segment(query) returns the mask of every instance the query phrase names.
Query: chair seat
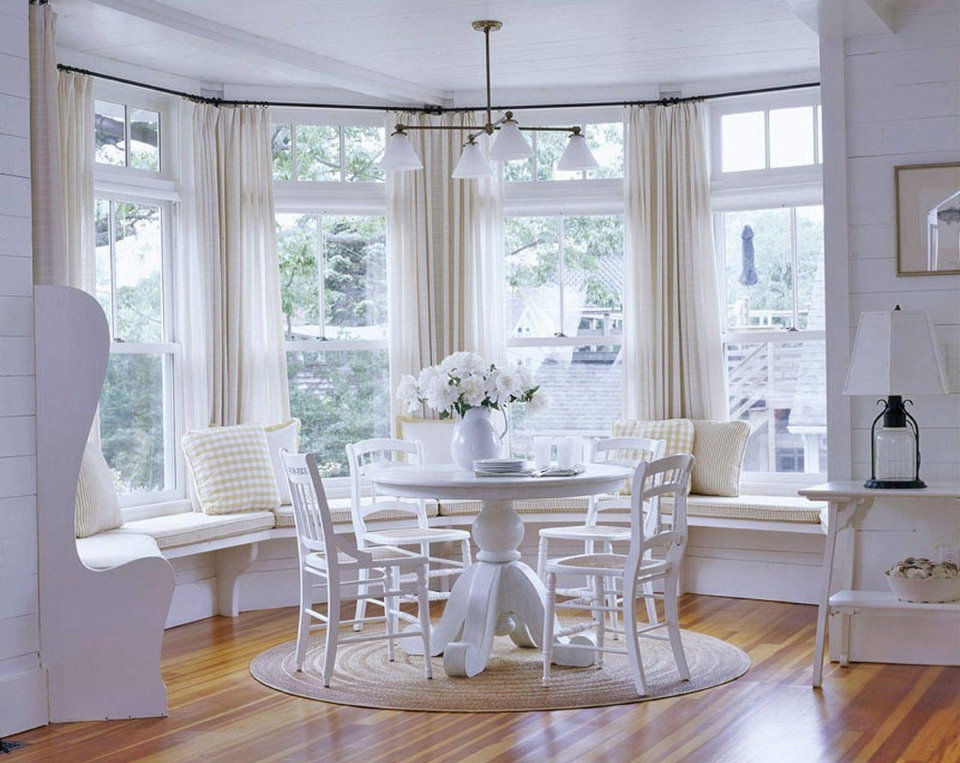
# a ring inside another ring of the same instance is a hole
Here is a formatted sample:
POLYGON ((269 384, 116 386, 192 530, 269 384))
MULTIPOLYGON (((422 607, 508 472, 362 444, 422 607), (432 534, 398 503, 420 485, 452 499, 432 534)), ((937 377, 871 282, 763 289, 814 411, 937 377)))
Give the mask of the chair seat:
MULTIPOLYGON (((561 572, 575 570, 579 573, 589 575, 608 575, 612 572, 623 572, 627 558, 627 556, 619 554, 587 554, 567 557, 549 561, 547 567, 548 571, 561 572)), ((644 576, 668 572, 671 566, 668 561, 642 559, 640 575, 644 576)))
MULTIPOLYGON (((374 564, 381 564, 385 566, 417 565, 425 562, 426 558, 409 552, 402 549, 389 546, 379 546, 363 550, 373 557, 374 564)), ((322 570, 328 570, 328 560, 323 552, 313 552, 306 555, 305 562, 307 566, 322 570)), ((338 552, 338 562, 341 569, 358 568, 370 568, 366 563, 362 563, 354 557, 344 552, 338 552)))
POLYGON ((422 542, 443 542, 447 541, 458 542, 469 539, 470 535, 468 531, 453 529, 431 528, 417 528, 402 528, 369 532, 365 536, 366 541, 379 544, 390 545, 408 544, 422 542))
POLYGON ((579 526, 567 526, 552 528, 544 528, 540 530, 540 537, 581 540, 629 541, 631 533, 629 526, 591 526, 581 525, 579 526))

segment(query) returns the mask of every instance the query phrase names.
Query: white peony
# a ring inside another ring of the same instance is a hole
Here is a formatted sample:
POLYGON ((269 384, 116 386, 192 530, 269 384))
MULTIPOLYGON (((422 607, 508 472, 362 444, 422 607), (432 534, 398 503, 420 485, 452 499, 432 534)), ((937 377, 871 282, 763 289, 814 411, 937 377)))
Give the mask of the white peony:
POLYGON ((474 407, 481 406, 487 395, 487 390, 485 380, 482 375, 473 373, 462 379, 460 385, 462 400, 468 405, 474 407))
POLYGON ((435 410, 440 411, 448 410, 457 400, 459 396, 459 389, 455 386, 449 384, 441 377, 437 376, 430 383, 424 392, 424 396, 428 405, 435 410))
POLYGON ((526 404, 527 406, 527 411, 531 414, 535 414, 545 409, 549 403, 549 399, 545 393, 541 390, 538 390, 530 399, 526 404))
POLYGON ((508 370, 501 370, 496 377, 495 386, 498 396, 499 403, 505 403, 509 401, 511 397, 519 397, 523 391, 520 386, 518 376, 515 372, 508 370))
POLYGON ((431 386, 432 382, 440 377, 440 373, 436 366, 429 366, 421 370, 417 382, 417 386, 421 393, 431 386))
POLYGON ((400 379, 396 395, 396 398, 408 404, 411 400, 418 400, 419 396, 419 392, 416 378, 408 374, 403 374, 400 379))

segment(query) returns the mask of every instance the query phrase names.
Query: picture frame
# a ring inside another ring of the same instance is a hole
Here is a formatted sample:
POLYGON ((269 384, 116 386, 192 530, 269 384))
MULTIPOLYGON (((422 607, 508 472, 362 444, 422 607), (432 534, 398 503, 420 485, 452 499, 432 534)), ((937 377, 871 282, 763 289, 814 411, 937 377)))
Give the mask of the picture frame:
POLYGON ((895 167, 897 258, 897 276, 960 274, 960 163, 941 163, 939 164, 903 165, 895 167))

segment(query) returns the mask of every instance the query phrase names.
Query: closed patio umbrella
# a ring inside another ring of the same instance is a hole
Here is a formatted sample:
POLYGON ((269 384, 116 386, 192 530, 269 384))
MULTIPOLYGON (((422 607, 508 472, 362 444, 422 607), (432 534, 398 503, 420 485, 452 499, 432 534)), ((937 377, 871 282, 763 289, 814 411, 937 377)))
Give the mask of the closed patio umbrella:
POLYGON ((758 277, 754 262, 755 255, 753 241, 754 234, 750 225, 745 225, 741 234, 742 244, 742 270, 738 281, 745 286, 752 286, 758 282, 758 277))

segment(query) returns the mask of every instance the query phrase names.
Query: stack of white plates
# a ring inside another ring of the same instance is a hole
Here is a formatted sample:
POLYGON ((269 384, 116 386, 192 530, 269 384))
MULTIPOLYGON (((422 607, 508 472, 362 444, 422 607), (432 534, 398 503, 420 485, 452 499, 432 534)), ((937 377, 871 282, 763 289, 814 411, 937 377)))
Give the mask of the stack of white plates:
POLYGON ((529 470, 530 462, 520 458, 489 458, 487 459, 478 459, 473 462, 474 471, 478 474, 493 475, 512 475, 525 473, 529 470))

